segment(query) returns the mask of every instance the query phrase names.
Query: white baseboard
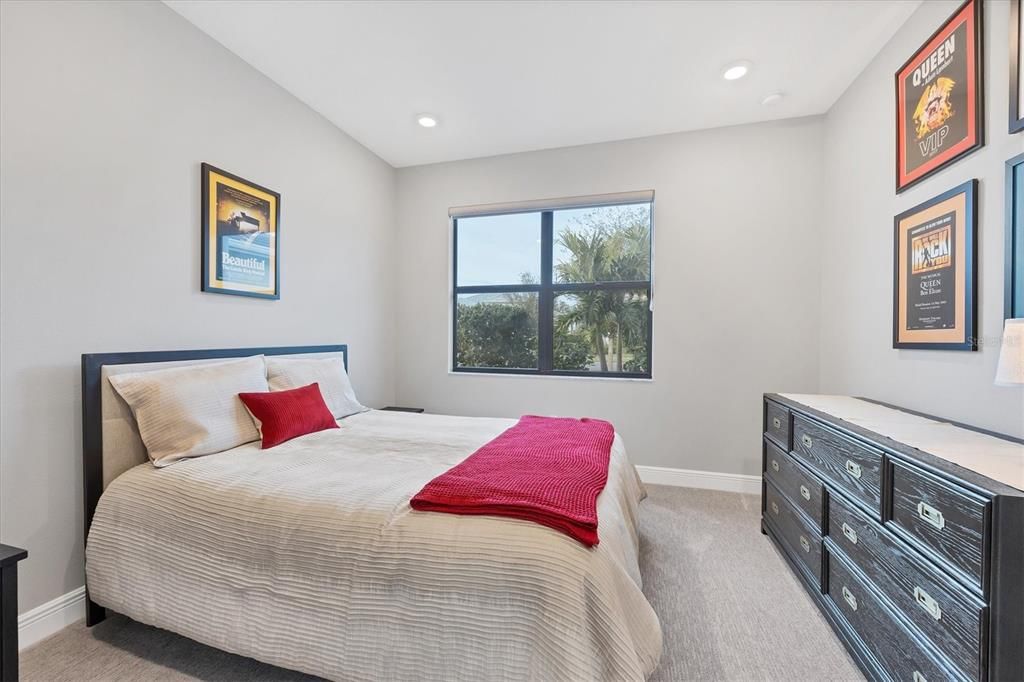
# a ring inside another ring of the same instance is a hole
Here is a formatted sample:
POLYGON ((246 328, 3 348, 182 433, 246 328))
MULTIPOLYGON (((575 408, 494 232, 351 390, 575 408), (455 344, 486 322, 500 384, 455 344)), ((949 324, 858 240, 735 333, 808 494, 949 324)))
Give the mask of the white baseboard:
POLYGON ((18 619, 19 649, 20 651, 58 632, 64 628, 84 618, 86 613, 85 587, 83 586, 19 615, 18 619))
POLYGON ((697 488, 740 493, 754 494, 761 495, 761 477, 757 476, 651 466, 636 465, 642 481, 649 484, 697 488))

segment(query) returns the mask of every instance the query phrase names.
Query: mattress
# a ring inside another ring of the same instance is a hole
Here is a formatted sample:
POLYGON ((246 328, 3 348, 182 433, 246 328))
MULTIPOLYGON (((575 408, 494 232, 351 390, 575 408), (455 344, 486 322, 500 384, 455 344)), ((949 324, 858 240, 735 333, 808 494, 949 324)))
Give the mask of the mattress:
POLYGON ((408 501, 425 483, 454 465, 515 422, 508 420, 370 411, 341 420, 339 429, 308 435, 263 452, 256 443, 159 469, 144 463, 114 479, 100 499, 88 537, 86 556, 87 583, 92 600, 128 617, 236 654, 335 680, 642 680, 655 668, 663 645, 658 618, 642 593, 638 561, 638 506, 644 490, 618 436, 614 440, 607 487, 598 499, 600 544, 591 549, 552 529, 526 521, 484 516, 461 516, 412 510, 408 501))

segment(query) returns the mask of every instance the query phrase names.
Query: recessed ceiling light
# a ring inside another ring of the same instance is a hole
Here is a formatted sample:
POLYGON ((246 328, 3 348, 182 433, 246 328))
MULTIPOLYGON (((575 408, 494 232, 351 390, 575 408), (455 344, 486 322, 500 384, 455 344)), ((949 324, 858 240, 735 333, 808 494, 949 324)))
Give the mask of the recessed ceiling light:
POLYGON ((422 127, 427 128, 432 128, 438 126, 438 118, 431 114, 419 114, 416 119, 418 124, 422 127))
POLYGON ((778 103, 784 98, 785 94, 781 92, 775 92, 767 95, 761 100, 761 104, 765 106, 770 106, 778 103))
POLYGON ((747 75, 751 67, 750 62, 744 61, 740 61, 727 66, 722 73, 723 78, 730 81, 737 80, 747 75))

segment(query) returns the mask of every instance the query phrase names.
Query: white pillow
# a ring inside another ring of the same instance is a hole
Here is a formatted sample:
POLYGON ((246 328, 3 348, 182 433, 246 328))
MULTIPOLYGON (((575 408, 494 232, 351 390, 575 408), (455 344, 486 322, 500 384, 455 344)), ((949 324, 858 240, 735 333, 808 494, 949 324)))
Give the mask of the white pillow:
POLYGON ((112 375, 108 378, 114 388, 128 404, 138 424, 140 435, 155 466, 162 467, 180 459, 218 453, 260 438, 251 416, 237 395, 242 392, 267 392, 269 388, 266 378, 263 356, 254 356, 245 359, 157 370, 112 375))
POLYGON ((336 420, 369 409, 358 402, 345 369, 343 360, 339 357, 314 359, 298 358, 284 358, 266 357, 267 376, 270 390, 274 391, 298 388, 317 382, 325 402, 336 420))

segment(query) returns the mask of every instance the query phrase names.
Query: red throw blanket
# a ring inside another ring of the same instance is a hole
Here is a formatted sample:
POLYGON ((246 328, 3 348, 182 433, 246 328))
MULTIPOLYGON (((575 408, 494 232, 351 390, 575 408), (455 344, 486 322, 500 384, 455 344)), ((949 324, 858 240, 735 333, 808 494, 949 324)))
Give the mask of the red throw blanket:
POLYGON ((411 499, 411 506, 417 510, 472 515, 493 515, 529 520, 558 530, 589 546, 598 545, 596 499, 606 485, 614 428, 604 420, 523 416, 516 424, 479 449, 462 462, 430 482, 411 499))

